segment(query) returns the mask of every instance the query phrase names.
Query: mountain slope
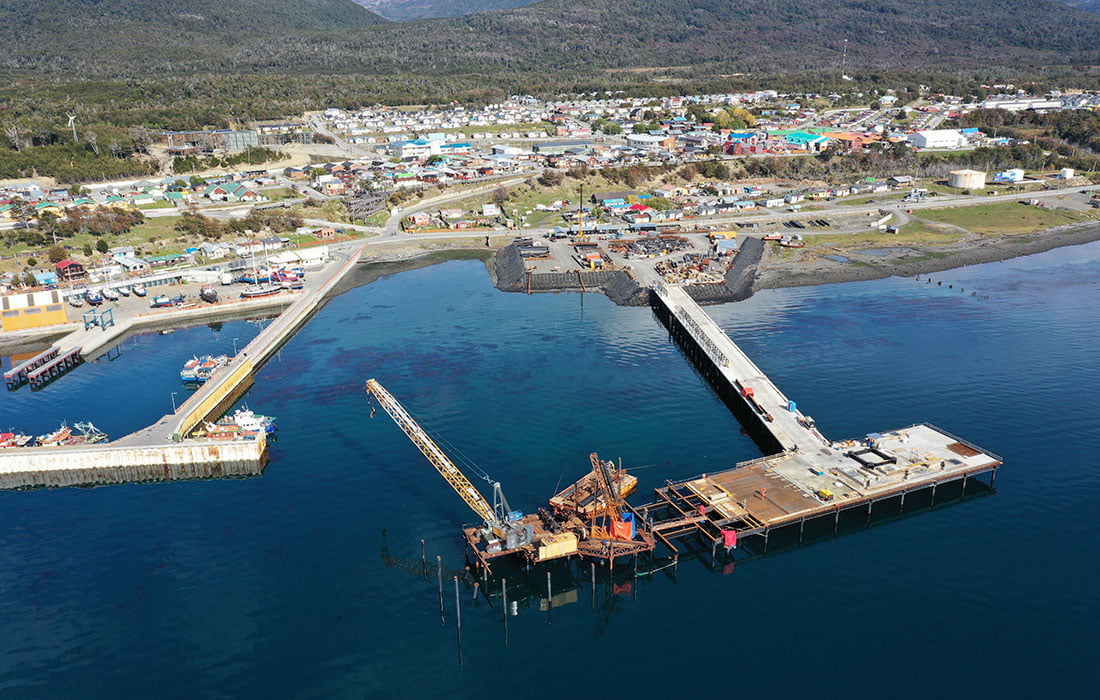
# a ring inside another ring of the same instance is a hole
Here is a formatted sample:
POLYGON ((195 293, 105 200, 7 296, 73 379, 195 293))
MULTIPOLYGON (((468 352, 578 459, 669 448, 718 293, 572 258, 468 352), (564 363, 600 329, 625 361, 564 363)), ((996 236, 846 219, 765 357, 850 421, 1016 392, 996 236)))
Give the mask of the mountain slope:
POLYGON ((1084 10, 1093 13, 1100 14, 1100 0, 1057 0, 1066 5, 1084 10))
POLYGON ((95 64, 102 58, 134 60, 139 66, 162 67, 170 62, 205 56, 225 56, 231 47, 319 32, 366 28, 386 21, 348 0, 5 0, 0 5, 0 24, 4 29, 0 47, 10 62, 95 64))
POLYGON ((358 4, 389 20, 404 21, 420 19, 453 17, 481 12, 519 7, 532 4, 538 0, 353 0, 358 4))
POLYGON ((69 72, 121 74, 137 71, 221 70, 283 72, 361 72, 379 75, 473 76, 526 75, 534 82, 553 73, 593 74, 604 70, 687 66, 697 73, 835 69, 946 69, 1040 65, 1100 65, 1100 17, 1047 0, 925 0, 917 4, 911 0, 549 0, 525 7, 445 19, 378 24, 382 19, 344 0, 122 0, 109 4, 92 0, 8 0, 0 6, 0 21, 12 18, 11 6, 84 9, 70 17, 34 18, 28 31, 18 22, 5 21, 9 34, 0 33, 0 66, 50 68, 69 72), (123 9, 96 26, 88 8, 105 9, 123 9))
POLYGON ((450 19, 388 25, 370 30, 352 43, 361 57, 394 65, 423 63, 423 51, 432 51, 429 65, 433 70, 554 69, 603 69, 695 65, 703 62, 743 71, 783 69, 839 68, 846 39, 849 68, 898 68, 936 66, 1004 66, 1018 63, 1053 64, 1097 62, 1100 57, 1100 17, 1045 0, 927 0, 917 3, 907 0, 583 0, 549 0, 529 6, 450 19))

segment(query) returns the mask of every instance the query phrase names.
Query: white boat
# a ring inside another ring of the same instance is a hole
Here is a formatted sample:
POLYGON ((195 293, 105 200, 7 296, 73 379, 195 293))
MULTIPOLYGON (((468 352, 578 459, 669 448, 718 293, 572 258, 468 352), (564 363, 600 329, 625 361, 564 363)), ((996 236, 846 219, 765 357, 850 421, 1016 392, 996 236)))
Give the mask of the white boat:
POLYGON ((116 289, 121 295, 125 297, 129 297, 131 293, 130 288, 126 286, 123 286, 116 289))
POLYGON ((110 301, 118 301, 121 295, 115 289, 107 287, 102 290, 103 297, 110 301))
POLYGON ((142 297, 146 296, 146 290, 144 286, 140 283, 135 283, 132 287, 132 291, 135 296, 142 297))

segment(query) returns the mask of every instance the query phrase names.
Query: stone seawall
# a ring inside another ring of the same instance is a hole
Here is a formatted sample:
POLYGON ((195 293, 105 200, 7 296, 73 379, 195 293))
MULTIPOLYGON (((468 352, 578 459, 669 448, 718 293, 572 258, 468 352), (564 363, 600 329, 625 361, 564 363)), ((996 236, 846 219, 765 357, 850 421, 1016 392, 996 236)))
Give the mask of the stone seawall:
POLYGON ((617 304, 627 306, 648 306, 648 291, 624 271, 580 270, 552 273, 532 273, 528 279, 525 265, 517 246, 512 244, 499 251, 494 260, 496 283, 497 288, 509 292, 558 292, 562 291, 589 292, 602 292, 617 304))
POLYGON ((741 301, 752 297, 757 269, 762 256, 765 244, 762 239, 750 237, 743 239, 733 264, 724 277, 725 281, 721 284, 707 285, 694 285, 683 288, 698 304, 705 305, 741 301))

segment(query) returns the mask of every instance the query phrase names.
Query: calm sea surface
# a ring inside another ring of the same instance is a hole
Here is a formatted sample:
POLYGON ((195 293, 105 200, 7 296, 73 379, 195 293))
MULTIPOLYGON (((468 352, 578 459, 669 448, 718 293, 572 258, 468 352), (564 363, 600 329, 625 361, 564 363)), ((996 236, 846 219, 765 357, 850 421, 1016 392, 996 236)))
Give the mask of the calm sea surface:
MULTIPOLYGON (((648 309, 618 308, 599 295, 507 295, 493 289, 481 262, 451 262, 386 278, 333 299, 260 373, 243 402, 280 420, 266 475, 254 479, 0 493, 0 698, 267 697, 271 698, 700 696, 747 697, 871 695, 891 697, 1092 695, 1099 680, 1100 563, 1091 545, 1100 488, 1098 394, 1100 386, 1100 244, 1091 245, 937 274, 932 284, 906 279, 773 291, 708 311, 829 437, 839 440, 928 420, 1004 456, 994 492, 853 528, 839 536, 718 564, 696 558, 634 581, 629 564, 590 587, 588 565, 550 567, 558 608, 542 610, 546 569, 505 572, 518 615, 508 617, 507 644, 499 601, 463 582, 461 643, 455 629, 453 579, 464 567, 458 526, 474 517, 382 411, 372 421, 362 383, 375 376, 460 459, 469 459, 501 482, 513 507, 530 511, 586 470, 591 450, 639 469, 641 503, 653 487, 760 455, 648 309), (434 556, 445 566, 445 612, 441 625, 434 556), (427 576, 421 567, 421 538, 431 563, 427 576)), ((42 432, 86 418, 115 436, 146 425, 185 395, 177 380, 178 366, 194 353, 229 352, 260 330, 244 321, 130 338, 114 360, 87 364, 38 393, 23 389, 0 397, 0 427, 42 432)))

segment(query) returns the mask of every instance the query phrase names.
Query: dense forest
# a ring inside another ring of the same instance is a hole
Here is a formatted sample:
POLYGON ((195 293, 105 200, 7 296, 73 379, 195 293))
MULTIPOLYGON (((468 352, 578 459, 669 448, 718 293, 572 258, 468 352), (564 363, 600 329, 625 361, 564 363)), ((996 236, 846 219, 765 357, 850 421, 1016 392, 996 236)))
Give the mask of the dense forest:
POLYGON ((233 0, 116 0, 9 0, 0 6, 0 68, 56 72, 83 77, 128 77, 196 71, 362 73, 377 76, 401 74, 415 87, 418 76, 476 75, 488 86, 496 75, 522 73, 535 80, 540 74, 573 71, 593 75, 602 70, 690 66, 716 73, 835 69, 839 70, 949 68, 1007 65, 1100 65, 1100 16, 1041 0, 992 3, 985 0, 743 0, 548 0, 527 7, 439 20, 389 23, 346 0, 233 0))

